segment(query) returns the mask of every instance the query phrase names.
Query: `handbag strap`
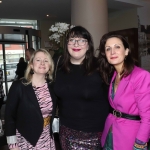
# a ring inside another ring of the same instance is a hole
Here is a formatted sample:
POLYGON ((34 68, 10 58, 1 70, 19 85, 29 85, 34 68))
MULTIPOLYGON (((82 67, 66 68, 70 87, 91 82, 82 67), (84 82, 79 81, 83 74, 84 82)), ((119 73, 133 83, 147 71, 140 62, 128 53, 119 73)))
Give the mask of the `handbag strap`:
POLYGON ((56 76, 56 74, 58 66, 61 56, 60 55, 57 61, 56 66, 56 67, 54 75, 54 77, 53 81, 55 82, 56 76))
MULTIPOLYGON (((55 69, 53 82, 55 82, 57 69, 58 69, 58 65, 61 57, 60 55, 59 57, 56 64, 56 69, 55 69)), ((58 118, 59 118, 58 111, 58 107, 57 105, 55 117, 58 118)))

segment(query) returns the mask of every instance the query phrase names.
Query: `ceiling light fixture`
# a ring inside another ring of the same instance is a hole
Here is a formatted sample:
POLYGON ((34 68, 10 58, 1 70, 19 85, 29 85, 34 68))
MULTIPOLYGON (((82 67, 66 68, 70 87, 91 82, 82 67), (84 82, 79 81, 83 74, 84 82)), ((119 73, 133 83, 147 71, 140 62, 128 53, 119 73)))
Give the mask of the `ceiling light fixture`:
POLYGON ((49 17, 49 15, 45 15, 48 17, 49 17))
POLYGON ((0 1, 1 4, 3 2, 1 1, 0 1))

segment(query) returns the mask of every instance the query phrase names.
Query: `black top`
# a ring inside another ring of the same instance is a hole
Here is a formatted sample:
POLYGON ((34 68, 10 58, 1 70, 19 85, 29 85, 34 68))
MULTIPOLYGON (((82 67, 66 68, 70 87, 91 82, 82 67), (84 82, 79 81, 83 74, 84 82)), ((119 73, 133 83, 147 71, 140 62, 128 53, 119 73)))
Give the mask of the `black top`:
POLYGON ((93 74, 89 75, 85 75, 83 66, 81 65, 74 65, 70 63, 70 69, 71 69, 70 73, 66 73, 61 69, 57 69, 56 78, 54 86, 54 91, 56 95, 58 98, 59 111, 60 121, 61 124, 73 129, 86 132, 102 132, 104 126, 105 120, 108 114, 109 106, 107 98, 107 92, 105 88, 104 89, 104 84, 97 70, 93 74))
MULTIPOLYGON (((6 104, 5 115, 5 132, 6 136, 12 136, 16 135, 16 128, 22 136, 34 146, 35 146, 43 130, 43 119, 40 107, 35 94, 32 84, 25 85, 24 83, 28 82, 24 79, 22 79, 13 82, 9 90, 9 91, 6 104)), ((54 93, 52 87, 51 89, 51 85, 48 80, 47 82, 49 90, 53 103, 53 105, 57 105, 54 103, 56 102, 54 93)), ((54 117, 55 108, 52 113, 54 117)), ((51 124, 53 119, 54 118, 51 118, 51 124)), ((52 136, 52 131, 51 134, 52 136)))
POLYGON ((27 63, 25 62, 21 62, 17 64, 16 76, 17 75, 18 75, 17 79, 19 79, 25 76, 24 75, 24 74, 27 67, 27 63))

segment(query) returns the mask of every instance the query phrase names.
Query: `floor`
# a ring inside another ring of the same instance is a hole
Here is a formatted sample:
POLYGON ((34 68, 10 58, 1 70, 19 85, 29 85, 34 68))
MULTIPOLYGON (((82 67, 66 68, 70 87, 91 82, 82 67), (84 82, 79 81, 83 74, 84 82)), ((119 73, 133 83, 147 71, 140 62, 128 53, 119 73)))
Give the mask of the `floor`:
MULTIPOLYGON (((0 150, 9 150, 7 144, 6 140, 6 136, 4 134, 1 138, 0 136, 0 150)), ((59 136, 57 133, 54 135, 56 147, 56 150, 61 150, 59 140, 59 136)), ((4 104, 1 109, 0 115, 1 113, 0 117, 3 121, 4 119, 4 114, 5 108, 5 104, 4 104)))

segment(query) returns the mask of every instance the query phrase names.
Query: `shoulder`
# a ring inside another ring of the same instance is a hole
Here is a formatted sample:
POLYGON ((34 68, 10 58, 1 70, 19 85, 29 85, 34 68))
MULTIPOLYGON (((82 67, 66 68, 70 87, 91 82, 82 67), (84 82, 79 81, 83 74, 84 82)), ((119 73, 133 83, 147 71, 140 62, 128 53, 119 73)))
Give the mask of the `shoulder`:
POLYGON ((145 84, 145 82, 148 83, 150 82, 150 73, 147 71, 139 67, 135 66, 133 70, 129 76, 130 77, 130 81, 134 83, 134 84, 137 83, 137 84, 141 83, 145 84))
POLYGON ((12 85, 17 86, 24 86, 27 82, 28 81, 24 78, 19 79, 21 80, 17 80, 13 81, 12 85))
POLYGON ((58 70, 58 68, 60 69, 62 67, 64 58, 61 54, 61 56, 56 57, 58 58, 53 59, 54 63, 54 72, 57 70, 58 70), (56 68, 57 68, 57 69, 56 69, 56 68))
POLYGON ((9 91, 8 95, 12 95, 11 96, 15 94, 16 93, 21 93, 18 91, 20 91, 22 84, 20 80, 15 80, 17 81, 13 81, 9 90, 9 91))
POLYGON ((146 76, 144 75, 149 76, 150 76, 150 73, 142 68, 135 66, 132 72, 131 71, 132 76, 138 77, 141 76, 146 76))
POLYGON ((61 64, 63 60, 64 56, 63 58, 63 55, 59 55, 61 56, 58 56, 54 58, 53 59, 55 66, 59 60, 59 64, 61 64))
POLYGON ((49 87, 50 85, 51 87, 51 85, 53 82, 53 80, 47 79, 46 81, 49 87))
POLYGON ((134 89, 136 93, 143 93, 143 94, 150 91, 150 73, 147 71, 139 67, 136 67, 136 65, 131 73, 130 78, 130 82, 133 88, 133 91, 134 89))
POLYGON ((14 82, 13 80, 12 87, 22 86, 20 85, 22 84, 21 80, 15 80, 14 82))

